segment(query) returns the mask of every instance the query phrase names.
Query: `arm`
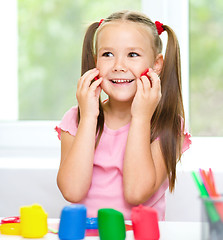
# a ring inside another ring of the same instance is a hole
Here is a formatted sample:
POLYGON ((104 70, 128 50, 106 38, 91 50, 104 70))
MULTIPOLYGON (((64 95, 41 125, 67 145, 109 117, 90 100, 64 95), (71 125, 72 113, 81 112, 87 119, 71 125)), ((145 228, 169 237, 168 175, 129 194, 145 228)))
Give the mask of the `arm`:
POLYGON ((91 80, 99 73, 95 70, 90 70, 79 80, 77 90, 77 97, 80 109, 81 116, 77 132, 75 137, 67 133, 62 131, 61 138, 61 161, 57 177, 57 184, 65 199, 71 202, 78 202, 82 200, 86 195, 88 191, 91 184, 92 175, 93 169, 93 164, 95 145, 95 141, 97 121, 97 117, 99 112, 98 107, 98 100, 100 92, 100 88, 101 78, 90 85, 91 80))
POLYGON ((88 121, 87 120, 80 121, 76 136, 75 137, 67 133, 62 131, 61 136, 61 161, 58 173, 57 180, 58 186, 63 195, 65 199, 71 202, 78 202, 84 198, 87 193, 91 183, 93 167, 93 162, 95 142, 96 120, 88 121))
POLYGON ((152 87, 146 77, 142 77, 137 80, 137 91, 132 104, 131 114, 132 112, 132 118, 127 141, 124 163, 123 170, 123 175, 124 195, 127 202, 136 205, 147 201, 158 189, 166 178, 167 174, 165 164, 160 147, 160 142, 157 140, 150 144, 150 134, 151 128, 150 123, 152 116, 161 97, 161 89, 159 79, 155 73, 151 69, 149 75, 153 82, 152 87))
POLYGON ((150 142, 150 123, 141 121, 138 119, 132 119, 127 142, 125 157, 124 162, 123 175, 124 193, 126 201, 133 205, 137 205, 146 201, 156 192, 167 177, 167 173, 164 161, 160 147, 160 144, 159 140, 155 140, 151 145, 150 142))

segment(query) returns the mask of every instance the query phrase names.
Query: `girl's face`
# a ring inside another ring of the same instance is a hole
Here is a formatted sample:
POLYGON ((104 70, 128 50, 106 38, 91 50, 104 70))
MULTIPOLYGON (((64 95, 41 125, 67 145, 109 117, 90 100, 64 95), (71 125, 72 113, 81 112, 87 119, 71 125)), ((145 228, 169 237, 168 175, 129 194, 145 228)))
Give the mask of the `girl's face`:
POLYGON ((98 32, 97 41, 97 45, 96 68, 100 71, 99 76, 104 78, 103 79, 101 86, 105 93, 111 98, 121 101, 129 101, 134 98, 136 91, 136 79, 140 77, 141 73, 150 67, 154 67, 156 61, 155 60, 154 52, 152 48, 152 37, 148 29, 137 23, 125 21, 113 21, 101 26, 103 28, 98 32))

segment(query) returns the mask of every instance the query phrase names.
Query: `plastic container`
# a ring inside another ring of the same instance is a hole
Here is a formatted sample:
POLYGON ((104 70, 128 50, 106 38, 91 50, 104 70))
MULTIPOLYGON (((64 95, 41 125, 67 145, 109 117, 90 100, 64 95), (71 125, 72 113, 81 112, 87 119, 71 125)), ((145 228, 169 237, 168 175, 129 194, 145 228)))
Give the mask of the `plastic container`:
POLYGON ((208 197, 201 197, 202 206, 201 217, 202 225, 202 229, 201 240, 222 240, 223 238, 223 220, 222 222, 223 216, 223 197, 221 196, 219 197, 212 198, 208 197))

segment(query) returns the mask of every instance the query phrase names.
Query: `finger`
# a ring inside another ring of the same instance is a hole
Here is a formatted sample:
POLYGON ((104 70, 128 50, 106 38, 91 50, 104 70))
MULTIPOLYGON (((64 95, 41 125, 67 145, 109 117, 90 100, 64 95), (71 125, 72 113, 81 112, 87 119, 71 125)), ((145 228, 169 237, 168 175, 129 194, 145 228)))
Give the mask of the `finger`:
POLYGON ((83 90, 87 91, 89 87, 94 80, 94 78, 100 73, 98 72, 100 71, 96 70, 92 72, 90 72, 81 78, 80 85, 80 90, 83 91, 83 90))
POLYGON ((95 93, 95 95, 98 99, 102 90, 102 87, 99 85, 96 90, 95 93))
POLYGON ((161 85, 160 83, 160 79, 158 75, 156 74, 154 70, 150 68, 150 72, 149 70, 148 75, 151 79, 152 81, 152 88, 156 89, 160 89, 161 85))
MULTIPOLYGON (((103 80, 102 76, 101 78, 100 78, 96 81, 95 81, 91 84, 90 89, 91 90, 97 94, 95 95, 98 95, 98 91, 97 93, 98 88, 101 89, 100 85, 103 80)), ((99 93, 101 91, 100 89, 99 93)))
MULTIPOLYGON (((142 79, 137 79, 137 92, 143 93, 144 89, 143 86, 142 79)), ((141 76, 141 78, 142 78, 142 77, 141 76)))
POLYGON ((82 75, 78 81, 77 87, 79 88, 79 86, 80 88, 83 82, 83 79, 92 72, 96 71, 96 68, 92 68, 94 69, 89 70, 82 75))
POLYGON ((151 88, 151 84, 148 76, 142 76, 141 78, 143 85, 144 91, 145 91, 151 88))
MULTIPOLYGON (((95 77, 97 77, 99 73, 99 70, 96 71, 87 76, 83 82, 82 87, 82 89, 87 89, 91 86, 94 81, 95 83, 95 77)), ((96 81, 98 81, 97 79, 96 81)))
MULTIPOLYGON (((82 88, 83 84, 86 80, 87 79, 89 79, 89 75, 90 76, 95 73, 96 75, 96 77, 98 73, 96 74, 96 71, 97 73, 99 71, 95 68, 94 68, 90 70, 89 70, 83 74, 79 80, 77 85, 77 89, 78 89, 82 88)), ((93 79, 92 77, 91 81, 93 79)))

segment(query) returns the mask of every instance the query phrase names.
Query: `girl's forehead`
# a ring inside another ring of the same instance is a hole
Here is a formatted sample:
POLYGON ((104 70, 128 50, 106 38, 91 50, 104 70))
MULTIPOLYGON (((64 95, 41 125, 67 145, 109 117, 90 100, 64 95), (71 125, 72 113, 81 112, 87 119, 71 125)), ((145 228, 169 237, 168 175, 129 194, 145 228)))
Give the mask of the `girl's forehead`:
POLYGON ((152 36, 151 29, 144 24, 130 21, 126 20, 115 20, 113 21, 104 23, 99 27, 97 35, 97 43, 101 42, 108 41, 112 39, 116 40, 134 41, 132 40, 139 41, 145 41, 147 42, 152 39, 152 36))
POLYGON ((102 24, 99 28, 98 35, 101 32, 103 32, 103 30, 109 28, 109 30, 113 29, 114 30, 122 30, 122 28, 125 28, 126 30, 133 31, 138 31, 142 32, 144 31, 150 34, 151 34, 151 29, 145 24, 131 21, 127 20, 113 20, 113 21, 102 23, 102 24))

